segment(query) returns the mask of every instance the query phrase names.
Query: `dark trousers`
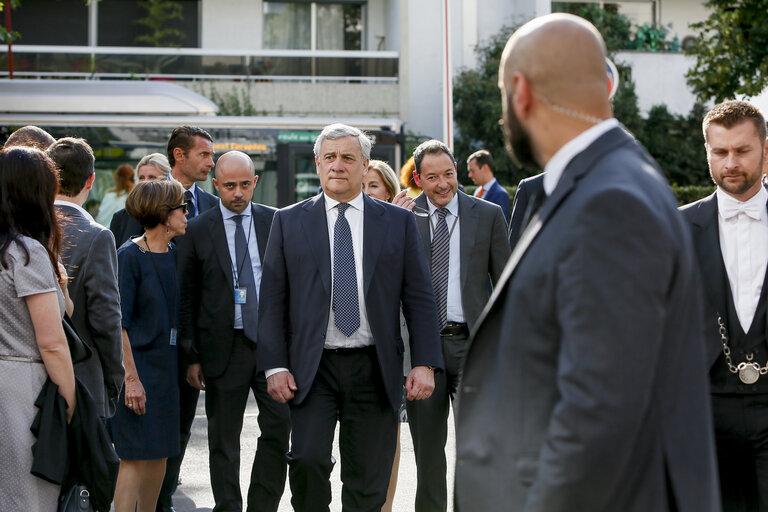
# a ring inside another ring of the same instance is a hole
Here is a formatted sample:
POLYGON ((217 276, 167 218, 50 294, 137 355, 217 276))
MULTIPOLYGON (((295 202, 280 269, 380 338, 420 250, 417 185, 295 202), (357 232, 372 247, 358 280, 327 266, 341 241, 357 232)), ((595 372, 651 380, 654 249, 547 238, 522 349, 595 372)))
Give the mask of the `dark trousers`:
POLYGON ((247 501, 247 512, 276 512, 284 490, 287 471, 286 455, 288 448, 290 429, 290 414, 288 405, 276 402, 268 395, 266 380, 263 373, 256 373, 255 344, 237 331, 229 364, 221 376, 214 378, 206 378, 205 406, 208 423, 209 465, 212 489, 215 502, 214 512, 241 512, 243 508, 239 477, 240 461, 240 439, 248 395, 252 391, 258 405, 258 422, 260 434, 251 472, 247 501))
POLYGON ((445 512, 447 508, 446 464, 445 447, 447 439, 449 410, 459 384, 461 370, 468 346, 467 335, 441 336, 445 366, 445 372, 435 372, 435 388, 430 398, 423 400, 406 402, 409 426, 413 440, 417 471, 417 487, 415 505, 415 512, 445 512))
POLYGON ((188 441, 191 435, 191 429, 196 413, 197 404, 200 391, 192 387, 186 382, 186 367, 183 362, 182 351, 179 349, 179 380, 180 402, 180 452, 177 456, 168 458, 166 465, 166 472, 158 499, 156 511, 168 511, 172 505, 172 496, 176 490, 181 466, 188 441))
POLYGON ((374 347, 341 351, 324 350, 318 370, 309 393, 300 405, 291 405, 292 441, 288 459, 293 508, 299 512, 328 511, 331 500, 330 474, 334 464, 332 457, 332 446, 337 419, 340 424, 339 442, 341 458, 342 508, 344 512, 378 512, 385 501, 396 446, 397 420, 396 412, 386 397, 374 347))
POLYGON ((753 395, 713 395, 712 400, 719 473, 724 512, 768 512, 768 395, 762 394, 753 395))

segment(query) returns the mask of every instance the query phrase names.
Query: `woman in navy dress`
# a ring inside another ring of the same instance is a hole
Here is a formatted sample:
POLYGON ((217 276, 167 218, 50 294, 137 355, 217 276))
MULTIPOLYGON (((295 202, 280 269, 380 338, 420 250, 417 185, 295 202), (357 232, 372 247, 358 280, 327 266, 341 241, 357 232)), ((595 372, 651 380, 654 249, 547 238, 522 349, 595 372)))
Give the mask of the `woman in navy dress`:
POLYGON ((180 452, 178 366, 176 339, 176 250, 170 239, 184 234, 187 222, 185 215, 187 209, 181 185, 173 181, 137 183, 126 200, 126 211, 144 226, 145 233, 124 243, 117 252, 122 313, 122 328, 125 375, 123 395, 111 425, 116 450, 121 460, 114 502, 116 512, 154 512, 165 472, 166 459, 180 452))

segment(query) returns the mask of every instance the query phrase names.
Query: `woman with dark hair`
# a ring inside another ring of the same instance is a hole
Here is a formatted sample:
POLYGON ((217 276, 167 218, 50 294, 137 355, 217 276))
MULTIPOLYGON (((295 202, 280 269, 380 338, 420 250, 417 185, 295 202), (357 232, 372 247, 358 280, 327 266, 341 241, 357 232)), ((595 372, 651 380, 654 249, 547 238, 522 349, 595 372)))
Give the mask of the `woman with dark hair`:
POLYGON ((32 446, 35 441, 30 428, 37 410, 34 403, 48 376, 55 384, 67 403, 67 421, 71 419, 75 404, 75 383, 72 363, 62 324, 65 302, 59 280, 61 276, 58 264, 59 228, 53 204, 58 185, 55 165, 47 156, 37 149, 13 147, 0 152, 0 376, 0 477, 0 510, 56 511, 60 487, 32 475, 32 446))
POLYGON ((165 471, 166 459, 179 453, 180 447, 178 368, 176 337, 176 250, 170 239, 185 233, 187 223, 183 189, 177 181, 144 181, 136 185, 126 199, 126 211, 144 226, 144 234, 125 242, 118 251, 119 280, 122 314, 125 385, 118 409, 111 422, 114 443, 121 460, 114 502, 115 512, 154 512, 165 471))
POLYGON ((109 190, 104 196, 99 207, 99 212, 95 220, 103 226, 109 227, 113 216, 116 212, 124 208, 127 196, 135 185, 135 172, 132 166, 128 164, 123 164, 118 167, 113 176, 115 187, 109 190))

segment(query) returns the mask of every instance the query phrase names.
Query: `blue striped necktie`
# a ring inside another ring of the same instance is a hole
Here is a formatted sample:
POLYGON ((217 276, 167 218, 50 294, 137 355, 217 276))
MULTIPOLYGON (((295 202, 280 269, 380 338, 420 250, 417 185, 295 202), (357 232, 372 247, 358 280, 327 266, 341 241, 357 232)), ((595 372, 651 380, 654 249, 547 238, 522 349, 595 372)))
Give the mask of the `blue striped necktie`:
POLYGON ((350 205, 346 203, 339 203, 337 207, 338 211, 338 217, 334 226, 334 251, 333 274, 333 308, 336 327, 347 337, 351 336, 360 327, 360 318, 357 282, 353 244, 350 226, 345 216, 345 212, 350 205))
POLYGON ((436 210, 438 219, 434 231, 431 247, 431 273, 436 303, 437 303, 439 324, 441 330, 447 325, 447 297, 449 274, 449 265, 450 235, 445 217, 451 212, 446 208, 440 208, 436 210))

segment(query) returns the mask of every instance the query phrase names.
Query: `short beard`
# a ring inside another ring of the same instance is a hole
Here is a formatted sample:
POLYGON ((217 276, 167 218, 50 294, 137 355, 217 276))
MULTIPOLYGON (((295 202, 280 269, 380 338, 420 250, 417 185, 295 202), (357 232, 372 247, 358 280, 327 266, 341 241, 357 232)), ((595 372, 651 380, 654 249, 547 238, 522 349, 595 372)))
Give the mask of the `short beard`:
POLYGON ((739 196, 744 194, 752 188, 758 181, 762 182, 762 172, 764 161, 762 157, 758 168, 761 170, 754 179, 750 180, 749 173, 745 172, 740 174, 744 177, 744 183, 741 185, 727 185, 723 177, 722 176, 718 179, 714 177, 710 167, 710 175, 717 186, 726 192, 734 196, 739 196))
POLYGON ((505 146, 513 161, 519 166, 525 168, 538 169, 539 165, 534 156, 530 136, 522 126, 517 117, 511 104, 508 103, 504 117, 503 128, 505 136, 505 146))

